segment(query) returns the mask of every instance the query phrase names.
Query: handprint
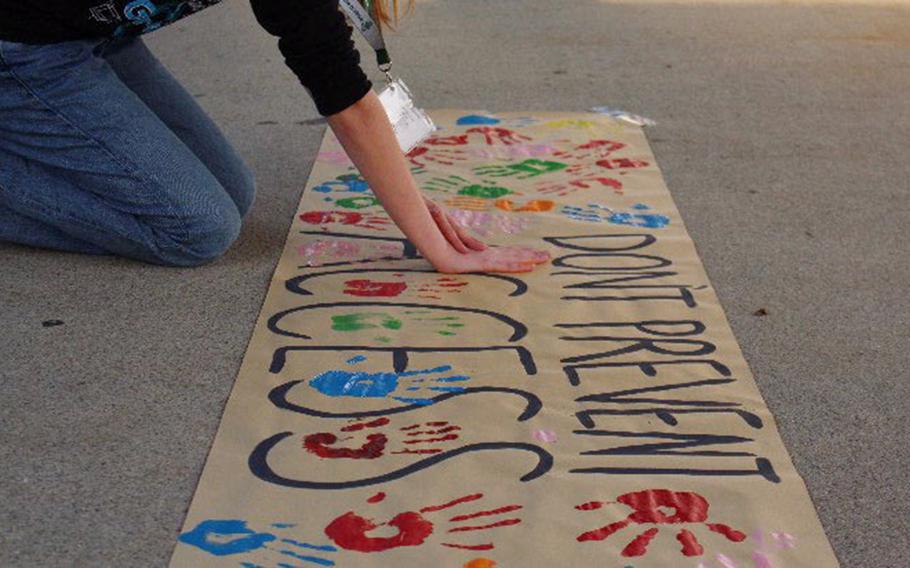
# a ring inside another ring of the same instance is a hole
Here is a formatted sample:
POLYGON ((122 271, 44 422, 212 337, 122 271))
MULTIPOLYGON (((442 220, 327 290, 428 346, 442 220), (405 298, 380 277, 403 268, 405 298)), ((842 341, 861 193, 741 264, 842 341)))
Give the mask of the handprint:
POLYGON ((505 187, 488 185, 473 184, 471 185, 466 185, 458 190, 458 195, 463 196, 485 199, 494 199, 515 193, 511 190, 505 187))
POLYGON ((423 310, 405 311, 406 315, 411 316, 411 320, 415 322, 430 322, 428 323, 417 324, 431 328, 433 333, 446 336, 451 336, 456 334, 456 330, 464 327, 464 323, 460 323, 461 319, 457 316, 440 316, 432 315, 434 312, 423 310))
MULTIPOLYGON (((348 332, 354 332, 371 329, 400 330, 403 324, 402 321, 389 315, 382 313, 350 313, 331 316, 332 324, 331 329, 335 331, 348 332)), ((383 335, 372 338, 378 342, 387 343, 392 339, 383 335)))
POLYGON ((468 129, 462 134, 443 137, 432 137, 427 139, 423 144, 427 146, 463 146, 468 144, 473 135, 477 134, 481 136, 484 142, 488 145, 495 145, 498 143, 505 145, 510 145, 519 144, 525 141, 531 141, 529 137, 519 134, 512 130, 504 128, 487 126, 481 126, 468 129))
POLYGON ((608 208, 594 204, 590 204, 582 207, 565 205, 559 210, 562 214, 573 220, 589 222, 606 222, 607 218, 601 211, 605 210, 608 214, 613 212, 608 208))
POLYGON ((322 193, 339 192, 346 192, 361 193, 369 191, 369 186, 363 177, 355 172, 351 174, 345 174, 337 176, 334 180, 327 181, 313 187, 313 191, 322 193))
MULTIPOLYGON (((470 380, 470 376, 449 374, 454 368, 450 365, 443 365, 435 368, 397 372, 374 372, 338 370, 330 370, 317 375, 308 382, 309 386, 325 395, 335 397, 372 398, 387 398, 409 404, 427 405, 433 403, 433 398, 443 393, 456 393, 466 390, 459 384, 470 380)), ((354 360, 352 364, 361 363, 364 359, 354 360)))
POLYGON ((495 568, 500 565, 492 559, 486 558, 474 558, 463 565, 462 568, 495 568))
POLYGON ((513 176, 517 179, 525 179, 565 169, 567 164, 559 162, 539 160, 540 159, 529 159, 517 163, 502 165, 493 165, 481 166, 473 168, 473 172, 477 175, 481 176, 500 177, 508 177, 513 176))
MULTIPOLYGON (((597 529, 583 533, 576 538, 580 542, 605 540, 618 531, 633 524, 642 525, 653 525, 695 523, 706 527, 711 531, 722 535, 732 542, 741 542, 746 539, 746 535, 724 524, 707 522, 709 505, 705 498, 693 492, 680 492, 663 489, 653 489, 623 494, 614 502, 630 507, 633 511, 626 519, 614 522, 597 529)), ((659 534, 659 528, 653 526, 641 533, 626 545, 621 554, 626 557, 634 557, 646 555, 649 543, 659 534)), ((686 528, 681 528, 676 537, 682 546, 681 553, 685 556, 701 556, 705 550, 692 532, 686 528)), ((576 510, 587 511, 597 510, 612 502, 592 501, 576 506, 576 510)))
POLYGON ((472 114, 459 117, 456 121, 456 125, 491 125, 500 124, 501 120, 493 116, 472 114))
POLYGON ((517 234, 528 228, 531 224, 530 219, 524 216, 516 216, 466 210, 462 209, 455 209, 450 212, 451 219, 463 227, 472 229, 482 236, 486 237, 496 233, 505 234, 517 234))
POLYGON ((559 212, 573 220, 588 222, 606 222, 612 224, 657 229, 666 227, 670 222, 669 218, 663 215, 644 212, 651 208, 643 204, 636 204, 631 211, 616 211, 606 206, 597 204, 589 204, 585 206, 577 206, 563 205, 559 212))
POLYGON ((593 187, 610 187, 615 195, 623 195, 623 186, 622 182, 616 179, 602 176, 590 176, 565 182, 555 183, 544 182, 538 185, 536 189, 540 194, 554 194, 558 196, 565 196, 575 192, 581 189, 587 189, 593 187))
MULTIPOLYGON (((455 329, 463 327, 458 316, 434 316, 433 312, 421 310, 410 310, 404 312, 405 318, 400 319, 384 313, 353 313, 339 314, 331 316, 333 330, 344 332, 354 332, 373 329, 380 329, 392 331, 401 330, 407 320, 409 328, 424 328, 418 331, 428 331, 435 334, 448 336, 455 335, 455 329)), ((391 341, 388 337, 380 336, 373 338, 378 341, 385 342, 391 341)))
POLYGON ((617 158, 613 159, 603 159, 596 162, 597 165, 607 169, 633 169, 647 167, 650 164, 646 161, 627 158, 617 158))
POLYGON ((292 538, 279 536, 276 532, 282 532, 295 527, 293 523, 274 523, 270 526, 271 532, 257 532, 248 527, 246 521, 229 519, 221 520, 210 519, 201 522, 191 530, 178 535, 178 541, 218 557, 237 555, 241 566, 245 568, 256 566, 262 568, 268 563, 278 568, 288 568, 290 559, 297 560, 323 566, 334 566, 335 562, 328 558, 339 549, 331 545, 315 545, 299 541, 297 537, 292 538))
POLYGON ((417 146, 405 155, 412 165, 421 168, 425 168, 432 164, 449 165, 453 165, 457 162, 468 160, 468 155, 464 150, 445 148, 441 148, 431 145, 432 138, 423 144, 417 146))
MULTIPOLYGON (((407 511, 396 515, 386 522, 378 523, 372 519, 355 513, 351 511, 336 518, 326 526, 325 533, 336 545, 343 549, 367 553, 380 552, 396 548, 423 545, 434 532, 459 533, 490 530, 519 524, 523 521, 517 517, 511 517, 499 520, 490 519, 477 522, 482 524, 462 524, 477 519, 489 517, 496 518, 522 509, 521 505, 512 504, 496 508, 476 511, 455 515, 448 519, 449 525, 438 532, 435 523, 426 517, 468 503, 484 499, 483 493, 474 493, 439 505, 423 507, 418 511, 407 511), (397 530, 396 534, 386 537, 372 537, 367 535, 380 527, 391 527, 397 530)), ((492 542, 469 544, 450 542, 439 542, 444 547, 468 550, 490 550, 496 548, 492 542)), ((372 504, 380 503, 385 497, 385 493, 380 493, 367 500, 372 504)))
POLYGON ((517 204, 511 200, 507 199, 500 199, 495 202, 495 206, 502 210, 512 212, 533 212, 533 213, 550 211, 554 208, 555 202, 548 200, 531 200, 521 204, 517 204))
POLYGON ((390 243, 356 243, 348 240, 334 239, 318 239, 307 242, 297 248, 298 254, 306 259, 306 266, 320 266, 326 262, 351 259, 364 261, 388 258, 401 258, 403 254, 402 246, 390 243))
POLYGON ((477 134, 481 134, 484 138, 486 145, 494 145, 498 143, 505 145, 510 145, 519 144, 523 141, 530 141, 531 138, 517 133, 514 131, 506 128, 487 126, 480 126, 466 130, 466 135, 477 134))
POLYGON ((358 213, 349 211, 309 211, 300 215, 299 218, 306 223, 317 225, 339 224, 364 228, 374 230, 384 230, 389 227, 392 223, 387 217, 379 215, 358 213))
POLYGON ((460 187, 470 184, 469 180, 457 175, 452 175, 444 177, 437 177, 421 182, 421 189, 428 191, 454 192, 460 187))
POLYGON ((615 152, 627 146, 625 143, 611 140, 599 139, 593 139, 586 143, 572 148, 571 155, 574 160, 583 160, 595 158, 599 159, 606 158, 615 152))
POLYGON ((441 299, 441 294, 461 293, 464 287, 468 286, 468 282, 456 277, 444 276, 424 281, 418 285, 417 290, 419 298, 441 299))
MULTIPOLYGON (((335 433, 323 432, 307 435, 302 438, 302 446, 307 452, 325 459, 377 459, 386 454, 389 438, 385 432, 373 430, 390 424, 390 418, 382 417, 369 421, 357 421, 341 428, 339 433, 348 435, 340 439, 335 433), (345 446, 336 445, 340 442, 348 442, 353 439, 352 433, 363 431, 366 435, 365 441, 345 446)), ((389 451, 388 454, 414 454, 423 455, 440 453, 444 451, 441 447, 459 439, 461 427, 444 421, 431 421, 398 428, 395 433, 398 439, 395 443, 401 447, 396 450, 389 451)))
POLYGON ((472 148, 468 150, 471 156, 480 158, 491 159, 508 159, 529 158, 552 155, 557 157, 562 156, 569 156, 565 152, 561 152, 555 147, 549 144, 515 144, 517 145, 472 148))
POLYGON ((532 139, 508 129, 488 126, 482 126, 469 129, 463 134, 441 137, 430 137, 405 155, 413 166, 424 168, 433 163, 444 165, 453 165, 457 162, 469 160, 470 155, 468 151, 451 147, 467 145, 472 135, 480 135, 487 145, 494 145, 498 143, 507 146, 521 143, 532 139))
MULTIPOLYGON (((492 206, 492 202, 489 200, 484 198, 470 197, 461 195, 457 195, 443 202, 448 206, 461 210, 474 211, 486 211, 492 206)), ((454 217, 454 211, 450 211, 449 214, 454 217)))
POLYGON ((501 119, 487 115, 478 115, 466 115, 461 117, 456 120, 456 125, 460 125, 464 126, 471 125, 490 125, 503 124, 513 128, 517 128, 529 126, 538 123, 540 120, 532 116, 525 116, 501 119))
MULTIPOLYGON (((335 205, 347 209, 363 209, 380 206, 381 202, 375 197, 371 195, 363 195, 365 196, 350 197, 334 200, 335 205)), ((326 201, 331 201, 331 198, 326 198, 326 201)))
POLYGON ((399 295, 408 288, 406 282, 394 281, 376 281, 368 279, 355 279, 345 281, 345 288, 342 292, 351 296, 366 297, 394 297, 399 295))
MULTIPOLYGON (((342 292, 348 295, 360 297, 397 297, 410 288, 406 282, 398 281, 386 281, 367 279, 353 279, 345 281, 345 288, 342 292)), ((464 287, 468 286, 468 282, 455 277, 443 276, 430 279, 419 280, 416 284, 413 284, 413 290, 419 298, 440 299, 442 294, 460 293, 464 287)), ((403 277, 403 274, 395 274, 392 276, 403 277)))
MULTIPOLYGON (((785 532, 768 532, 766 536, 762 531, 755 531, 751 536, 754 548, 752 555, 752 559, 754 563, 754 568, 774 568, 775 564, 771 561, 776 554, 796 548, 796 540, 794 536, 785 532)), ((721 566, 736 568, 736 566, 728 557, 718 554, 717 559, 721 566)), ((708 564, 704 564, 700 563, 698 568, 710 568, 708 564)))
POLYGON ((667 216, 656 214, 639 212, 649 208, 635 206, 638 211, 626 212, 615 212, 606 220, 613 224, 656 229, 666 227, 670 221, 667 216))
POLYGON ((576 146, 565 153, 564 159, 573 163, 566 169, 566 173, 573 175, 578 175, 589 173, 593 166, 592 162, 598 160, 607 158, 617 151, 626 147, 627 145, 621 142, 611 140, 599 139, 593 139, 586 143, 576 146))
POLYGON ((380 327, 391 330, 399 330, 402 326, 402 321, 383 313, 351 313, 331 316, 332 322, 332 329, 336 331, 358 331, 366 329, 375 329, 380 327))

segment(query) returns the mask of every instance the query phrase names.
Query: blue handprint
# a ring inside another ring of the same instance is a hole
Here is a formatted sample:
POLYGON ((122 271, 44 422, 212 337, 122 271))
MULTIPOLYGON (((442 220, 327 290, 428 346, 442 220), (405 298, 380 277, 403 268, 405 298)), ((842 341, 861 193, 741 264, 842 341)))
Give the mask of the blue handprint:
POLYGON ((332 370, 321 373, 309 381, 310 386, 325 395, 335 397, 378 398, 390 398, 403 403, 425 405, 432 404, 434 397, 441 393, 455 393, 464 391, 465 387, 450 384, 470 381, 470 377, 462 375, 447 375, 452 369, 451 364, 421 370, 398 372, 362 372, 342 370, 332 370), (427 397, 413 396, 401 396, 406 393, 415 393, 422 390, 429 391, 427 397))
POLYGON ((498 124, 502 121, 497 118, 486 115, 481 115, 473 114, 471 115, 466 115, 458 118, 456 122, 457 125, 493 125, 498 124))
MULTIPOLYGON (((322 556, 314 556, 315 553, 333 553, 339 551, 336 547, 329 545, 315 545, 302 542, 289 538, 283 538, 269 532, 257 532, 247 526, 246 521, 233 519, 221 520, 209 520, 201 521, 195 528, 178 536, 178 541, 197 548, 215 556, 224 556, 246 554, 251 554, 239 562, 242 568, 264 568, 261 562, 269 560, 269 556, 274 556, 276 568, 300 568, 297 566, 277 561, 285 557, 322 566, 334 566, 335 562, 322 556)), ((288 523, 274 523, 270 526, 275 529, 289 529, 296 525, 288 523)))
POLYGON ((652 213, 646 213, 650 208, 646 205, 638 203, 632 207, 633 211, 615 211, 608 207, 596 204, 591 204, 581 207, 566 205, 561 208, 561 213, 574 220, 590 222, 606 222, 614 224, 656 229, 665 228, 670 222, 669 218, 663 215, 652 213))
POLYGON ((322 193, 341 192, 346 192, 361 193, 369 191, 369 187, 366 181, 358 174, 347 174, 339 175, 334 179, 313 187, 313 191, 322 193))

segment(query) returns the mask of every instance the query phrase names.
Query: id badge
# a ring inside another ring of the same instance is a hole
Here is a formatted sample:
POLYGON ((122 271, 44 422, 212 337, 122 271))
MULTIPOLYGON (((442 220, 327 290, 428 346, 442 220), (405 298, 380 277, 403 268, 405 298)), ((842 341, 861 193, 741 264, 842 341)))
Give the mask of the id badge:
POLYGON ((404 153, 408 152, 428 137, 437 128, 428 115, 414 104, 410 91, 401 79, 394 79, 386 87, 378 96, 390 121, 401 149, 404 153))

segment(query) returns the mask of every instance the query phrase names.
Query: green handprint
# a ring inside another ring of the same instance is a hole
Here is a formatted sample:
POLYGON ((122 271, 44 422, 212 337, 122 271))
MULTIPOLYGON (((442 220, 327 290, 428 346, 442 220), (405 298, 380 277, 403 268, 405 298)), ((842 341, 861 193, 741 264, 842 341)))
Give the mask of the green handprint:
POLYGON ((562 170, 567 168, 567 164, 559 162, 541 160, 532 158, 516 163, 504 165, 496 165, 480 166, 473 169, 474 174, 481 176, 504 177, 516 176, 516 179, 525 179, 562 170))
POLYGON ((386 329, 397 330, 403 326, 401 321, 385 314, 377 313, 354 313, 350 314, 336 315, 331 317, 333 323, 332 329, 336 331, 356 331, 381 327, 386 329), (378 323, 371 323, 371 321, 378 321, 378 323))

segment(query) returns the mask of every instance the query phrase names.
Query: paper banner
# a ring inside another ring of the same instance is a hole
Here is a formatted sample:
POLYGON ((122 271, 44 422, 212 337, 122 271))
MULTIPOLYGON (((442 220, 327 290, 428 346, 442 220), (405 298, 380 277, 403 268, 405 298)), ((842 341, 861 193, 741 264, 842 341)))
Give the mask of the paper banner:
POLYGON ((425 195, 451 208, 454 218, 491 242, 548 248, 554 261, 527 275, 444 275, 436 273, 399 234, 330 132, 325 137, 172 559, 172 567, 294 566, 487 568, 546 567, 826 567, 838 565, 800 477, 793 467, 665 185, 642 130, 598 114, 498 114, 439 111, 431 114, 442 130, 408 156, 425 195))

